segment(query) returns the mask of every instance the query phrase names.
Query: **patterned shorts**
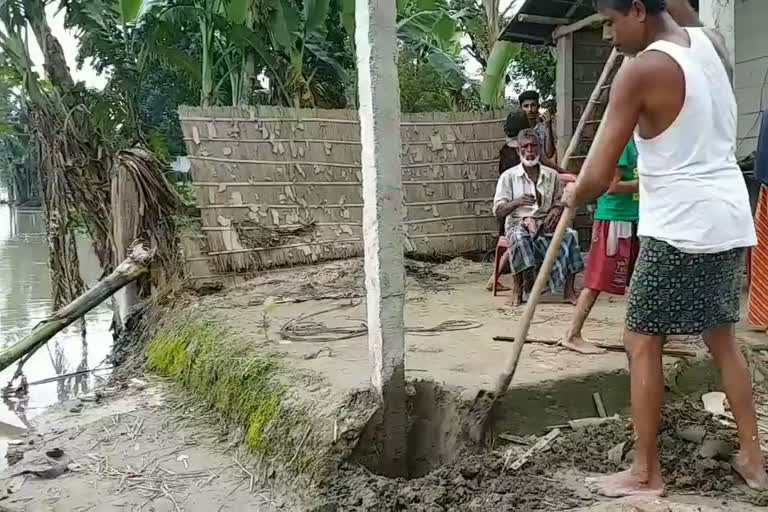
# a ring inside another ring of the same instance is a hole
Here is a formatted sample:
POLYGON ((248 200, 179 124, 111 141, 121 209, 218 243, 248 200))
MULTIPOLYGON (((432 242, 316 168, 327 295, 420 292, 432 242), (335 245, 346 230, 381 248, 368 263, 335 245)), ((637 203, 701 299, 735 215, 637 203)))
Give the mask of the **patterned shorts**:
POLYGON ((738 321, 740 314, 740 300, 746 250, 740 248, 713 254, 697 254, 683 253, 667 243, 651 238, 641 237, 641 248, 630 287, 626 324, 630 331, 653 335, 687 335, 698 334, 709 328, 738 321))

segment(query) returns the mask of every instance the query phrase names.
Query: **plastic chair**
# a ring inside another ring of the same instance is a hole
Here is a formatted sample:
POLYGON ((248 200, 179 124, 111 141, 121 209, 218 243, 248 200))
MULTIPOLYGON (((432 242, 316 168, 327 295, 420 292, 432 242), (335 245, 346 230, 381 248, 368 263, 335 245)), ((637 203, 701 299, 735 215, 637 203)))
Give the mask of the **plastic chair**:
POLYGON ((497 290, 498 280, 500 276, 501 269, 500 268, 500 262, 504 252, 508 250, 509 246, 508 239, 504 236, 499 236, 496 247, 492 277, 493 278, 492 291, 493 296, 497 296, 497 290))

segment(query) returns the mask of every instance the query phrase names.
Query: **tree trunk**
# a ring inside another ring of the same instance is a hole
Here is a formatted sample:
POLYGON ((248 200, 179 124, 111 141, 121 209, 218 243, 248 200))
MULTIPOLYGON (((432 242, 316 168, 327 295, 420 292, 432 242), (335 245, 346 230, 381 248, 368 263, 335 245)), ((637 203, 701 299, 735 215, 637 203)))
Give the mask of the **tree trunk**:
POLYGON ((124 261, 108 276, 91 289, 57 312, 53 316, 42 322, 25 338, 0 352, 0 371, 4 370, 25 355, 43 345, 56 334, 83 316, 123 287, 148 272, 148 265, 154 255, 153 251, 148 250, 142 245, 135 245, 129 257, 124 261))
POLYGON ((74 87, 75 83, 66 62, 62 46, 52 32, 47 20, 45 9, 45 2, 41 0, 23 0, 25 13, 40 48, 44 57, 44 69, 47 77, 53 84, 64 92, 70 92, 74 87))
MULTIPOLYGON (((128 256, 132 242, 139 237, 142 229, 141 222, 143 216, 141 200, 141 194, 133 177, 124 166, 117 165, 112 178, 111 193, 111 207, 113 215, 112 232, 112 238, 114 246, 114 264, 118 263, 128 256)), ((128 284, 122 289, 116 292, 115 297, 116 308, 114 312, 116 328, 120 330, 124 328, 130 312, 139 300, 139 284, 135 281, 128 284)))

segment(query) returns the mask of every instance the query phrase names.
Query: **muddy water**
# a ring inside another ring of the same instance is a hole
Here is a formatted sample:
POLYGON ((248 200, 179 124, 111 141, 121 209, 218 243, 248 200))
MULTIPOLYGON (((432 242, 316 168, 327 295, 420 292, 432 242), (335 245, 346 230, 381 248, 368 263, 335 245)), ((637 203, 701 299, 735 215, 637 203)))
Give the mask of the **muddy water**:
MULTIPOLYGON (((5 440, 27 426, 29 420, 40 414, 50 405, 90 391, 97 382, 106 375, 105 371, 76 376, 41 384, 35 382, 70 373, 102 367, 111 347, 112 339, 109 331, 111 312, 109 306, 103 304, 86 317, 87 336, 83 342, 78 323, 60 333, 26 363, 24 373, 30 386, 28 395, 21 398, 3 398, 4 405, 0 405, 0 457, 5 451, 5 440)), ((45 228, 42 212, 37 209, 18 209, 0 204, 0 349, 23 337, 38 323, 51 313, 52 305, 47 260, 47 246, 44 234, 45 228)), ((85 236, 79 243, 81 273, 89 286, 100 277, 99 264, 85 236)), ((16 370, 15 365, 0 373, 0 388, 4 387, 16 370)), ((5 462, 3 457, 0 461, 0 467, 5 462)))

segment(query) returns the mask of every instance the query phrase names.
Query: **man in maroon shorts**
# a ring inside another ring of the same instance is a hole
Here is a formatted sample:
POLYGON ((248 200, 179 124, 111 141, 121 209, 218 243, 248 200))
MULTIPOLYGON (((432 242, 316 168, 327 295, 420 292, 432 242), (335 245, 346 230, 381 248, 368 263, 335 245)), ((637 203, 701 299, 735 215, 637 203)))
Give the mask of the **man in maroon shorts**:
POLYGON ((583 338, 581 333, 584 323, 600 293, 605 292, 617 295, 623 295, 629 283, 639 250, 639 241, 637 237, 637 227, 639 203, 637 174, 637 150, 631 137, 623 152, 612 183, 606 194, 599 198, 593 228, 592 242, 584 278, 584 288, 579 296, 574 317, 569 329, 561 343, 565 347, 584 354, 594 354, 604 352, 583 338))

